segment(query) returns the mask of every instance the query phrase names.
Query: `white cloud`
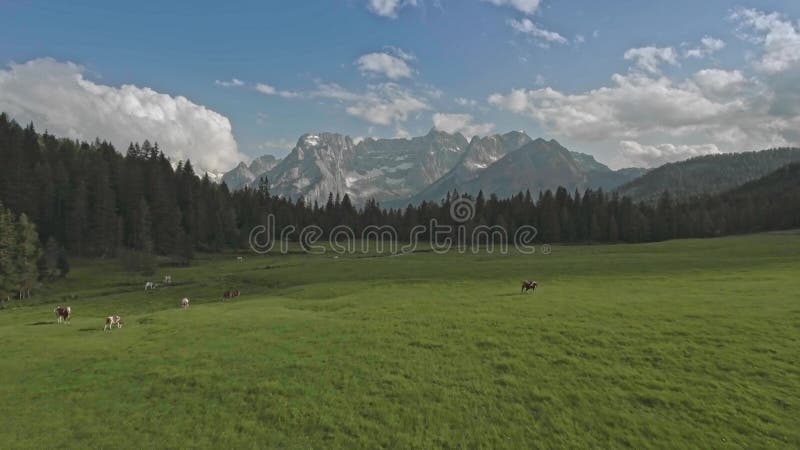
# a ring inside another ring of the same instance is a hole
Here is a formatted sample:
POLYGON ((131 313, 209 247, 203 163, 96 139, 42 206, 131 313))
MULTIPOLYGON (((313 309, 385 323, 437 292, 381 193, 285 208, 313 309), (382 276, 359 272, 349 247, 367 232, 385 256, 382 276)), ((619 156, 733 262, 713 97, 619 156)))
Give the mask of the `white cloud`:
POLYGON ((355 102, 362 98, 361 95, 351 92, 336 83, 331 83, 317 82, 317 89, 312 94, 312 96, 332 99, 344 102, 355 102))
POLYGON ((249 158, 239 152, 228 118, 182 96, 173 96, 157 92, 150 88, 127 85, 116 87, 99 84, 85 78, 85 68, 70 62, 60 62, 49 58, 32 60, 22 64, 12 64, 5 70, 0 69, 0 108, 22 123, 33 122, 40 129, 46 129, 54 134, 75 139, 92 140, 98 137, 111 141, 119 151, 124 152, 130 142, 141 142, 147 139, 158 144, 167 155, 175 159, 191 159, 197 167, 207 170, 226 170, 249 158))
POLYGON ((470 99, 462 97, 457 97, 453 100, 457 105, 465 107, 473 107, 477 106, 477 101, 473 99, 470 99))
POLYGON ((334 83, 320 83, 312 96, 333 99, 347 104, 346 113, 375 125, 388 125, 401 123, 406 121, 410 114, 431 109, 426 99, 416 95, 395 83, 382 83, 368 86, 366 91, 362 93, 354 93, 334 83))
POLYGON ((728 101, 714 101, 704 96, 696 86, 677 85, 665 77, 653 78, 640 74, 618 75, 612 77, 615 84, 579 94, 564 94, 549 87, 533 90, 517 89, 506 95, 496 94, 489 97, 490 103, 503 109, 530 116, 550 129, 566 136, 589 141, 608 138, 629 138, 644 134, 691 128, 706 124, 744 108, 743 104, 735 98, 728 101))
POLYGON ((410 139, 411 135, 409 131, 408 131, 402 127, 398 126, 395 131, 395 133, 394 138, 399 139, 410 139))
POLYGON ((690 49, 685 52, 685 56, 688 58, 696 58, 698 59, 707 57, 723 49, 726 45, 724 41, 708 36, 706 36, 701 39, 701 46, 690 49))
POLYGON ((295 142, 285 138, 278 138, 274 139, 268 139, 264 141, 258 145, 258 149, 261 151, 276 155, 284 155, 288 153, 295 146, 295 142))
POLYGON ((568 40, 556 32, 543 29, 527 18, 523 18, 519 20, 512 19, 508 21, 509 26, 516 31, 531 37, 542 45, 547 46, 552 43, 560 44, 564 44, 568 43, 568 40))
POLYGON ((263 94, 268 95, 276 95, 277 93, 277 89, 270 85, 261 83, 258 83, 255 87, 256 90, 263 94))
POLYGON ((541 0, 482 0, 498 6, 508 6, 513 8, 523 13, 530 15, 534 14, 538 10, 540 6, 541 0))
POLYGON ((384 46, 385 50, 390 53, 406 61, 413 61, 417 59, 414 53, 409 51, 404 51, 403 49, 393 46, 384 46))
MULTIPOLYGON (((710 144, 726 151, 742 151, 800 143, 800 108, 782 103, 785 92, 758 80, 746 78, 741 72, 706 68, 683 80, 675 81, 663 76, 634 72, 624 75, 614 74, 610 85, 576 94, 563 93, 548 87, 533 90, 515 89, 505 94, 493 94, 488 99, 489 103, 499 108, 530 117, 557 136, 597 145, 633 141, 656 147, 663 154, 670 153, 666 143, 676 146, 673 153, 680 151, 685 153, 692 149, 711 150, 710 144), (709 146, 696 147, 698 141, 709 146)), ((628 154, 622 156, 629 157, 633 154, 628 145, 628 154)))
POLYGON ((396 18, 398 10, 406 6, 417 6, 417 0, 367 0, 367 9, 378 16, 389 18, 396 18))
POLYGON ((279 90, 272 86, 268 84, 262 83, 257 83, 254 88, 259 92, 265 95, 272 96, 279 96, 285 98, 296 98, 301 94, 291 91, 279 90))
POLYGON ((665 163, 679 161, 698 156, 721 153, 717 146, 713 144, 687 145, 662 144, 654 145, 643 145, 638 142, 625 140, 620 142, 620 151, 625 158, 632 163, 638 166, 653 167, 665 164, 665 163))
POLYGON ((411 78, 414 72, 408 64, 406 59, 402 56, 411 57, 406 53, 401 53, 401 56, 395 56, 388 53, 380 52, 376 52, 363 55, 357 59, 355 63, 359 70, 363 74, 382 75, 392 80, 396 80, 404 78, 411 78))
POLYGON ((409 114, 430 109, 425 100, 416 97, 409 92, 394 84, 385 84, 377 86, 370 87, 366 95, 357 102, 346 108, 347 113, 373 124, 380 125, 388 125, 394 122, 405 122, 408 118, 409 114))
POLYGON ((496 126, 492 123, 485 123, 477 124, 473 123, 474 119, 472 115, 468 114, 453 114, 437 113, 433 115, 434 127, 438 130, 453 134, 459 132, 468 137, 468 138, 477 135, 484 135, 490 133, 496 126))
POLYGON ((739 70, 729 71, 718 69, 703 69, 694 74, 693 79, 694 83, 698 86, 707 97, 720 98, 730 98, 742 92, 746 87, 748 81, 739 70))
POLYGON ((625 60, 634 60, 636 67, 651 73, 656 74, 660 73, 659 64, 666 63, 672 65, 678 65, 678 56, 676 51, 672 47, 659 48, 652 46, 636 48, 628 49, 624 55, 625 60))
POLYGON ((244 82, 236 78, 232 78, 231 80, 227 81, 215 80, 215 85, 228 88, 229 87, 239 87, 244 85, 244 82))
POLYGON ((731 15, 731 19, 739 23, 740 30, 753 30, 756 34, 750 37, 764 48, 761 60, 757 63, 757 68, 766 73, 773 74, 784 71, 798 65, 800 61, 800 29, 791 22, 778 13, 772 13, 768 14, 754 9, 737 9, 731 15))

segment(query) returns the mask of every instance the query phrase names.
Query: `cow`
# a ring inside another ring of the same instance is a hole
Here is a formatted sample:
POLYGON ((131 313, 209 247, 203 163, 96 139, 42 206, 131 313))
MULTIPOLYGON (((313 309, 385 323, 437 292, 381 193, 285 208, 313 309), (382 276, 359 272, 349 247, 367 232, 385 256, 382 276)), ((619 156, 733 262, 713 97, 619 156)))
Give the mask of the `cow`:
POLYGON ((227 291, 223 293, 223 300, 225 300, 233 298, 240 296, 240 291, 237 289, 233 289, 227 291))
POLYGON ((149 281, 145 283, 145 291, 150 290, 155 290, 158 286, 158 284, 151 281, 149 281))
POLYGON ((525 293, 529 291, 529 290, 535 292, 535 290, 538 285, 539 284, 535 281, 531 280, 527 281, 523 281, 522 284, 522 293, 525 293))
POLYGON ((240 256, 239 255, 236 259, 238 263, 242 263, 244 260, 244 258, 240 256))
POLYGON ((70 306, 64 306, 58 305, 54 311, 57 319, 57 323, 64 323, 69 324, 71 317, 71 310, 70 306))
POLYGON ((172 279, 171 275, 166 275, 163 280, 163 282, 165 285, 169 285, 172 284, 172 279))
POLYGON ((181 301, 181 308, 185 309, 189 307, 189 299, 187 298, 183 298, 181 301))
POLYGON ((106 317, 105 322, 104 331, 109 331, 115 326, 118 328, 122 328, 123 324, 122 318, 118 315, 115 315, 106 317))

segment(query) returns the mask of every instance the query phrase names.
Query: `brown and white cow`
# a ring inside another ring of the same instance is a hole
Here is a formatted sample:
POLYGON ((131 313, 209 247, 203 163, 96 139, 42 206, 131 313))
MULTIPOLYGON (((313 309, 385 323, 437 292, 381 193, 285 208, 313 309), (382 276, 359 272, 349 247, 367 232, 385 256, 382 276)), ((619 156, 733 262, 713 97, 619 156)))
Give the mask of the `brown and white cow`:
POLYGON ((529 290, 535 292, 536 287, 538 286, 538 282, 531 280, 527 280, 529 281, 523 281, 522 284, 522 293, 525 293, 529 291, 529 290))
POLYGON ((119 315, 110 316, 106 317, 105 322, 104 331, 110 331, 115 326, 118 328, 122 328, 123 323, 122 319, 119 315))
POLYGON ((57 323, 69 323, 71 318, 71 310, 70 306, 64 306, 58 305, 54 311, 57 319, 57 323))
POLYGON ((187 298, 183 298, 181 301, 181 308, 185 309, 189 307, 189 299, 187 298))

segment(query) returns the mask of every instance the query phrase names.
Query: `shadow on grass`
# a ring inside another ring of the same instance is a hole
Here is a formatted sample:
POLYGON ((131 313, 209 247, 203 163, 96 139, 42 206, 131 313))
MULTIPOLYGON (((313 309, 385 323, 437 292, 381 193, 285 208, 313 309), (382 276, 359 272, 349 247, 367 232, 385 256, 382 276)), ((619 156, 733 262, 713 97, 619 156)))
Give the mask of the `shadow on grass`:
POLYGON ((50 325, 57 324, 57 323, 50 321, 38 321, 40 322, 36 322, 27 324, 29 326, 35 326, 50 325))

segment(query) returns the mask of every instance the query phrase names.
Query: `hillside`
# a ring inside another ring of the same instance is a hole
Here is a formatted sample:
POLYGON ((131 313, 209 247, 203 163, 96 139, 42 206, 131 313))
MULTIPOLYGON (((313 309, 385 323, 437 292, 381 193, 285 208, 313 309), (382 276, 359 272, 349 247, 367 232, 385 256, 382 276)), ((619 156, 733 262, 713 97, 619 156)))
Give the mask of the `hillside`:
POLYGON ((635 200, 653 201, 663 192, 667 190, 676 198, 685 198, 696 195, 721 193, 763 176, 789 163, 800 161, 800 148, 780 148, 755 152, 735 153, 703 156, 665 165, 652 170, 640 177, 619 187, 617 191, 622 196, 628 196, 635 200))
POLYGON ((759 179, 751 181, 720 196, 721 201, 708 208, 714 213, 723 210, 732 211, 736 213, 729 213, 728 222, 732 222, 731 226, 738 226, 740 232, 754 232, 766 230, 787 229, 800 227, 800 163, 794 163, 785 166, 759 179))
POLYGON ((114 448, 516 448, 532 442, 543 448, 629 447, 719 448, 721 437, 741 448, 795 448, 800 439, 795 400, 800 374, 797 369, 797 301, 800 235, 787 233, 638 245, 555 246, 551 255, 420 253, 401 258, 315 255, 248 256, 239 264, 232 255, 205 256, 190 268, 163 267, 156 276, 171 275, 176 284, 143 294, 145 278, 123 272, 110 260, 80 260, 70 277, 53 285, 47 297, 0 312, 4 351, 0 365, 5 381, 0 384, 0 440, 5 448, 94 448, 120 437, 114 448), (56 325, 52 309, 67 296, 74 296, 72 325, 56 325), (109 314, 121 314, 126 326, 104 334, 102 319, 109 314), (534 294, 519 294, 519 282, 535 273, 540 285, 534 294), (243 296, 223 304, 219 299, 222 289, 235 282, 243 296), (186 311, 178 306, 182 296, 192 300, 186 311))

